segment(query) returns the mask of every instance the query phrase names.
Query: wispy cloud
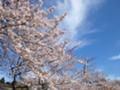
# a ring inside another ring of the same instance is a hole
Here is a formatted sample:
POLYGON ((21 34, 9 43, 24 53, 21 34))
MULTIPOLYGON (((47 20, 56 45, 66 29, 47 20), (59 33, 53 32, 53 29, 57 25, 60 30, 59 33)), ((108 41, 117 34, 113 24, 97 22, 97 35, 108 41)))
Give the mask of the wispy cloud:
POLYGON ((120 60, 120 54, 113 56, 109 59, 114 60, 120 60))
POLYGON ((114 80, 120 80, 120 77, 115 75, 108 75, 107 79, 114 80))
POLYGON ((67 11, 68 14, 65 19, 62 25, 66 28, 67 28, 67 32, 68 36, 72 36, 68 38, 70 38, 74 39, 77 35, 83 35, 84 32, 84 36, 86 34, 89 34, 89 32, 94 32, 92 31, 86 30, 82 30, 80 29, 81 25, 83 28, 83 24, 85 27, 85 22, 87 22, 87 21, 86 19, 90 12, 90 11, 96 9, 94 8, 98 8, 98 6, 104 1, 102 0, 64 0, 64 2, 58 2, 57 8, 59 9, 59 13, 66 11, 67 11), (79 31, 78 29, 79 26, 79 31))
POLYGON ((81 48, 87 45, 90 45, 91 43, 85 40, 80 40, 79 42, 77 41, 73 41, 68 44, 68 48, 71 49, 81 48))

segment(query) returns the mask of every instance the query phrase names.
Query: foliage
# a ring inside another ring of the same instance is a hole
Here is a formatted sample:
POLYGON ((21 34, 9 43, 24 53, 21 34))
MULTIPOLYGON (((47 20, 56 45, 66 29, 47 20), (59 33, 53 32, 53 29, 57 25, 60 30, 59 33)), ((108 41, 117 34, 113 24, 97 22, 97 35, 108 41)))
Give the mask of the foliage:
POLYGON ((0 79, 0 83, 3 83, 4 85, 5 81, 4 77, 0 79))

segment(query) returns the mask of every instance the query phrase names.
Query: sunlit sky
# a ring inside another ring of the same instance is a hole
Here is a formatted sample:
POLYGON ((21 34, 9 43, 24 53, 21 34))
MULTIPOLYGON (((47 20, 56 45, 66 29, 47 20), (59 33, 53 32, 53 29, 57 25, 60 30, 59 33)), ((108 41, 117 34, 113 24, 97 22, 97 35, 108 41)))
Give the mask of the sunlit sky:
MULTIPOLYGON (((104 72, 106 74, 111 78, 113 79, 115 78, 119 78, 120 80, 120 0, 45 0, 45 2, 43 6, 45 8, 47 8, 54 5, 56 7, 56 11, 52 14, 58 15, 62 15, 62 13, 67 11, 68 14, 62 23, 61 28, 64 28, 66 33, 66 38, 70 38, 72 41, 76 42, 80 42, 80 48, 75 51, 75 54, 78 56, 89 57, 93 57, 95 62, 95 68, 99 70, 104 72)), ((33 0, 34 3, 38 1, 37 0, 33 0)))
POLYGON ((110 77, 111 79, 116 78, 120 78, 120 34, 120 0, 44 0, 46 1, 44 5, 44 7, 49 7, 55 4, 57 13, 60 14, 66 11, 67 11, 68 15, 65 19, 62 25, 65 29, 67 34, 66 33, 66 37, 70 38, 74 41, 80 42, 81 44, 81 48, 75 51, 75 54, 78 56, 93 57, 96 65, 95 65, 98 70, 102 71, 110 77))

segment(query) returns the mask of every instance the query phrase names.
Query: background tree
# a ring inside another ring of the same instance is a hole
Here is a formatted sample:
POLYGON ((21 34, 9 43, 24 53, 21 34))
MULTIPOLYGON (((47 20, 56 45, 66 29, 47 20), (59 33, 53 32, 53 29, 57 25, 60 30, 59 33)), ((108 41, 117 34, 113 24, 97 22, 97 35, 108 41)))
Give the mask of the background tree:
POLYGON ((15 90, 15 89, 17 82, 19 82, 20 79, 22 74, 24 74, 28 72, 29 71, 30 71, 28 67, 27 69, 26 63, 27 62, 25 62, 19 57, 15 55, 7 55, 7 59, 4 60, 0 62, 1 66, 1 70, 6 71, 8 76, 8 77, 12 79, 11 85, 12 85, 13 90, 15 90))
POLYGON ((0 79, 0 83, 3 83, 4 85, 5 81, 4 77, 0 79))

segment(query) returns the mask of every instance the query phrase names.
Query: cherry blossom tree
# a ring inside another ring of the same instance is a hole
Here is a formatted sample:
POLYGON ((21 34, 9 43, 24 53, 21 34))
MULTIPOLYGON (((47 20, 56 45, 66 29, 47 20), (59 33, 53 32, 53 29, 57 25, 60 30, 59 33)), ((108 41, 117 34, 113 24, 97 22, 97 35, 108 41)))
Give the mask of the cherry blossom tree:
MULTIPOLYGON (((85 58, 84 59, 86 60, 82 60, 75 57, 71 54, 74 48, 78 47, 78 45, 70 49, 68 49, 69 45, 68 39, 67 41, 64 37, 63 39, 64 33, 59 26, 59 23, 63 20, 66 15, 66 13, 60 16, 57 16, 50 18, 47 17, 54 11, 54 8, 48 8, 47 10, 43 10, 41 6, 42 2, 38 3, 40 4, 33 5, 29 2, 32 0, 0 0, 0 64, 7 62, 9 62, 5 67, 9 67, 7 65, 9 65, 10 70, 14 80, 12 81, 16 82, 16 78, 23 73, 28 72, 25 70, 29 70, 32 73, 34 73, 40 84, 44 86, 47 83, 49 90, 114 90, 111 83, 104 78, 99 75, 95 77, 91 72, 90 73, 88 68, 89 60, 85 58), (76 65, 79 64, 83 65, 83 70, 77 70, 76 65), (18 56, 14 57, 10 54, 14 52, 18 56), (86 81, 85 83, 83 79, 87 80, 87 83, 86 81), (90 78, 94 76, 94 79, 90 78), (17 59, 14 58, 19 58, 17 59), (27 69, 24 68, 29 68, 27 69)), ((33 81, 22 80, 25 82, 31 83, 33 81)), ((119 85, 115 86, 118 88, 119 85)))
POLYGON ((65 49, 67 46, 67 42, 63 40, 61 43, 60 40, 64 34, 64 33, 58 26, 59 22, 63 20, 63 19, 66 15, 66 13, 61 16, 55 17, 54 17, 51 19, 48 18, 48 15, 53 12, 53 8, 48 8, 48 10, 46 11, 42 10, 40 6, 38 5, 34 6, 28 1, 30 0, 1 0, 0 7, 0 39, 1 45, 3 52, 3 56, 2 54, 1 58, 7 58, 7 53, 8 55, 9 51, 17 53, 20 57, 21 59, 25 61, 27 65, 31 70, 33 72, 44 81, 47 80, 48 84, 49 82, 49 87, 53 90, 57 90, 55 86, 55 83, 53 82, 56 77, 53 78, 54 75, 60 75, 64 74, 65 68, 65 67, 70 66, 69 62, 71 62, 74 60, 70 54, 66 53, 65 49), (68 61, 68 65, 67 63, 68 61))

